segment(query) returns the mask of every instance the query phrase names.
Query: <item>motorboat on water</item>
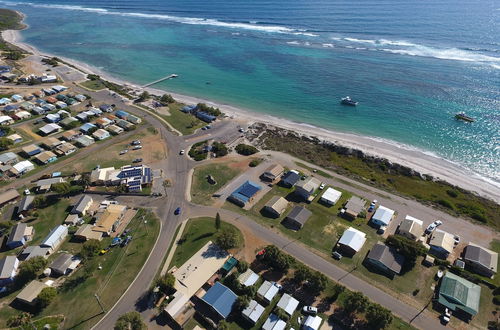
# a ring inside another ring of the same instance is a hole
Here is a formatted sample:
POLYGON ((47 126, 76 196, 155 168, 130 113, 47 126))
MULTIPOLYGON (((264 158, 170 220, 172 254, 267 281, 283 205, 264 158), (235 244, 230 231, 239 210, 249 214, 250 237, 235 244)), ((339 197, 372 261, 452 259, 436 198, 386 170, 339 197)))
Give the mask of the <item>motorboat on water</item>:
POLYGON ((455 114, 455 118, 458 120, 462 120, 468 122, 474 122, 475 120, 475 119, 469 116, 462 112, 460 113, 455 114))
POLYGON ((348 96, 345 97, 341 99, 341 104, 346 105, 352 106, 356 106, 358 103, 358 102, 353 100, 348 96))

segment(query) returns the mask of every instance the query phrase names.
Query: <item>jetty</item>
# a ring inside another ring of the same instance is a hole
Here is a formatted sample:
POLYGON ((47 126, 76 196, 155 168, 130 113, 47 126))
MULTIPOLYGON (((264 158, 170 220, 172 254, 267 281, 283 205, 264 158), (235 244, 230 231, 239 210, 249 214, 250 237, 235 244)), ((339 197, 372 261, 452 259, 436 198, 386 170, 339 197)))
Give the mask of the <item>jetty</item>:
POLYGON ((171 79, 178 77, 178 75, 176 74, 171 74, 167 76, 154 81, 149 83, 142 86, 141 87, 141 88, 145 88, 156 84, 163 81, 171 79))

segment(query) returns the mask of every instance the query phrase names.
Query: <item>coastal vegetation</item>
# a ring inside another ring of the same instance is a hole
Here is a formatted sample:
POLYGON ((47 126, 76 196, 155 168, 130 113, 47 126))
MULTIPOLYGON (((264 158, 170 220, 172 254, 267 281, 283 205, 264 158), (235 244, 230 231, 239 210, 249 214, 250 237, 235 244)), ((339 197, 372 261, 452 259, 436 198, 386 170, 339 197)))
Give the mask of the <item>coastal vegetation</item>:
POLYGON ((258 152, 259 150, 253 146, 245 144, 238 144, 235 149, 237 153, 238 153, 245 156, 252 155, 258 152))
MULTIPOLYGON (((81 86, 90 89, 95 90, 99 90, 104 88, 108 89, 129 99, 133 98, 128 94, 127 89, 123 86, 106 80, 95 74, 88 74, 87 77, 88 81, 81 83, 81 86)), ((68 64, 64 62, 59 60, 61 62, 68 64)))
POLYGON ((7 30, 19 30, 23 28, 24 28, 24 25, 20 22, 22 22, 22 16, 17 12, 13 10, 7 9, 0 9, 0 31, 7 30))
POLYGON ((500 230, 500 206, 493 201, 478 195, 470 191, 452 185, 444 181, 435 179, 431 176, 419 173, 407 167, 392 163, 385 159, 369 156, 360 151, 322 141, 316 138, 303 136, 287 130, 279 129, 272 130, 261 126, 258 130, 258 139, 256 143, 265 149, 281 151, 322 167, 350 177, 390 192, 415 199, 425 204, 431 205, 456 216, 463 216, 496 229, 500 230))
POLYGON ((191 148, 188 153, 190 157, 196 161, 201 161, 206 159, 208 155, 206 148, 208 145, 208 141, 202 141, 192 145, 191 148))

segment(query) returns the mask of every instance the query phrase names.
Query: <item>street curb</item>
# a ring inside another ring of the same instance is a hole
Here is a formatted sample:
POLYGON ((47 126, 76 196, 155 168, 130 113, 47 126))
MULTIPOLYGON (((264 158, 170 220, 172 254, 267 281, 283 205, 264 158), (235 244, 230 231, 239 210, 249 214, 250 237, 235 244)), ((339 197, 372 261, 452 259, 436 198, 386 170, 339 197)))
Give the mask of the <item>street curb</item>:
POLYGON ((184 231, 186 224, 189 219, 186 219, 181 222, 177 235, 172 243, 173 243, 172 248, 171 248, 160 273, 162 277, 167 271, 174 254, 176 250, 177 244, 176 244, 182 235, 184 231))

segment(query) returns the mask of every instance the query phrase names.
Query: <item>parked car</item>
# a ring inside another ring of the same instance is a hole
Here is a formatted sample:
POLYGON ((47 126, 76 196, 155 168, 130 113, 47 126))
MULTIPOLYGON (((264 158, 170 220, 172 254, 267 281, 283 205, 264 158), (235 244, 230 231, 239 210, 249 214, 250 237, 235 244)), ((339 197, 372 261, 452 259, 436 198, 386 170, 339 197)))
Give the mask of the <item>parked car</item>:
POLYGON ((25 189, 24 192, 25 195, 30 195, 30 193, 31 193, 29 189, 25 189))
POLYGON ((123 149, 125 150, 121 150, 119 154, 120 155, 126 154, 128 151, 128 149, 123 149))
POLYGON ((343 255, 336 251, 335 251, 332 253, 332 257, 337 260, 338 260, 342 259, 343 255))
POLYGON ((375 208, 376 204, 375 206, 375 203, 372 202, 369 207, 368 210, 368 212, 373 212, 375 208))
POLYGON ((454 244, 457 245, 460 243, 460 236, 456 235, 454 237, 454 244))
POLYGON ((110 245, 112 247, 116 246, 117 245, 121 244, 122 240, 120 237, 115 237, 112 241, 110 245))
POLYGON ((133 236, 129 235, 122 241, 121 246, 122 247, 124 247, 129 244, 129 243, 132 239, 132 237, 133 236))
POLYGON ((387 228, 387 226, 380 226, 377 230, 377 234, 383 235, 385 232, 387 228))
POLYGON ((320 190, 323 190, 325 187, 326 186, 325 183, 321 183, 321 185, 319 187, 320 190))
POLYGON ((182 155, 186 154, 185 153, 185 150, 183 149, 181 150, 180 150, 179 154, 182 155))
POLYGON ((139 140, 135 140, 131 142, 131 145, 135 146, 140 145, 141 145, 141 141, 139 140))
POLYGON ((427 227, 425 231, 425 234, 429 234, 433 232, 438 226, 442 225, 442 221, 440 220, 436 220, 427 227))
POLYGON ((143 159, 141 158, 137 158, 133 160, 133 163, 139 163, 143 161, 143 159))
POLYGON ((304 306, 303 308, 303 312, 307 314, 316 315, 318 311, 316 307, 310 306, 304 306))
POLYGON ((181 212, 181 208, 179 207, 177 207, 174 212, 175 215, 179 215, 181 212))
POLYGON ((142 145, 137 145, 133 147, 132 150, 138 150, 142 149, 142 145))
POLYGON ((275 282, 273 283, 275 287, 276 287, 280 290, 284 289, 283 288, 282 285, 279 284, 275 282))
POLYGON ((211 129, 212 128, 211 125, 206 125, 205 128, 207 129, 211 129))

